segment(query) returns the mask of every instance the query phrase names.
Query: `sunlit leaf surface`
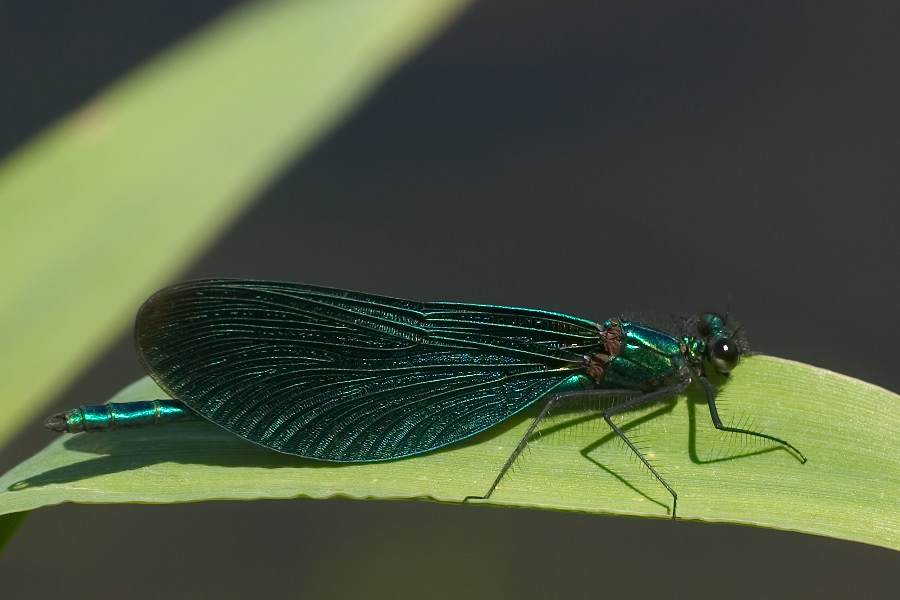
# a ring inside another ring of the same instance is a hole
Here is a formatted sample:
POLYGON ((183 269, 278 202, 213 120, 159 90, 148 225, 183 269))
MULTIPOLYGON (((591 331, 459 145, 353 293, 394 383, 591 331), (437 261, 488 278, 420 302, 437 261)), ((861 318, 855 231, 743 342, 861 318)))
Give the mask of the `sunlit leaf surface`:
MULTIPOLYGON (((687 397, 617 418, 679 494, 678 518, 738 523, 813 533, 900 549, 900 397, 881 388, 828 371, 780 359, 758 356, 745 359, 718 395, 723 421, 749 423, 798 445, 810 460, 804 465, 784 449, 716 431, 711 424, 701 392, 691 388, 687 397)), ((484 493, 530 422, 527 414, 449 449, 389 463, 354 465, 321 463, 275 453, 242 440, 209 423, 191 423, 153 429, 58 437, 45 449, 0 478, 0 513, 11 513, 63 502, 101 503, 120 502, 166 503, 221 499, 291 498, 295 497, 416 498, 459 503, 468 495, 484 493)), ((491 499, 491 503, 552 509, 669 518, 672 498, 611 434, 603 421, 575 411, 556 415, 540 428, 542 435, 531 444, 491 499)), ((121 391, 115 402, 163 397, 161 391, 146 378, 121 391)))

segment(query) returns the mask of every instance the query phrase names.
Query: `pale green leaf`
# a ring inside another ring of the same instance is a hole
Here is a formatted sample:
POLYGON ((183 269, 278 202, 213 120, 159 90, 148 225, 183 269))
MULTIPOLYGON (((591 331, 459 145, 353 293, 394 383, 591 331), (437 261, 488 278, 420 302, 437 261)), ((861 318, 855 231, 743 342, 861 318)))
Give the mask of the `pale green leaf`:
MULTIPOLYGON (((718 395, 723 421, 746 421, 799 447, 809 459, 804 465, 785 449, 714 430, 699 389, 673 405, 664 404, 616 418, 679 494, 679 518, 738 523, 806 532, 900 549, 900 397, 881 388, 828 371, 780 359, 756 356, 745 359, 718 395)), ((526 414, 447 450, 387 463, 339 465, 305 460, 269 452, 205 422, 131 431, 59 437, 44 450, 0 478, 0 514, 65 502, 99 503, 122 502, 166 503, 204 500, 346 496, 354 498, 418 498, 457 503, 469 495, 484 493, 530 422, 526 414)), ((563 510, 668 518, 672 498, 612 435, 602 420, 568 412, 541 426, 542 436, 531 443, 489 503, 563 510)), ((150 380, 140 380, 114 399, 122 401, 163 397, 150 380)))
POLYGON ((0 444, 91 361, 108 340, 123 329, 139 302, 192 260, 253 197, 351 110, 396 65, 466 4, 468 0, 286 0, 249 2, 142 67, 57 124, 0 165, 0 258, 4 287, 0 299, 0 399, 5 417, 0 423, 0 444))

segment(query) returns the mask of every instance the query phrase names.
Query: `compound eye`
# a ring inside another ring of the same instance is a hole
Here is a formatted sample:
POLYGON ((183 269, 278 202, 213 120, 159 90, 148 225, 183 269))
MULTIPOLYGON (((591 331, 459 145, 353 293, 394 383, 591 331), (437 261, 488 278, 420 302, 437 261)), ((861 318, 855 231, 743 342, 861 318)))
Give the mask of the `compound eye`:
POLYGON ((723 373, 728 373, 736 367, 740 360, 740 352, 737 345, 732 339, 726 338, 719 338, 713 344, 710 353, 710 359, 717 370, 723 373))

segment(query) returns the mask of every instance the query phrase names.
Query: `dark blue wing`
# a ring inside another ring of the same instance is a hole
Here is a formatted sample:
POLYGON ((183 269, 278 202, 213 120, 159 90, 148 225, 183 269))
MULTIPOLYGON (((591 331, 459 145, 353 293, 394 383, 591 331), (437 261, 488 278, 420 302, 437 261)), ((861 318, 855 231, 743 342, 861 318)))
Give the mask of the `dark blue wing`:
POLYGON ((469 304, 421 303, 348 291, 295 284, 238 280, 199 280, 176 285, 157 292, 139 309, 135 333, 137 351, 146 370, 164 390, 213 422, 249 440, 281 452, 323 460, 357 462, 394 459, 431 450, 472 435, 502 421, 580 373, 584 356, 600 344, 599 326, 589 321, 545 311, 469 304))

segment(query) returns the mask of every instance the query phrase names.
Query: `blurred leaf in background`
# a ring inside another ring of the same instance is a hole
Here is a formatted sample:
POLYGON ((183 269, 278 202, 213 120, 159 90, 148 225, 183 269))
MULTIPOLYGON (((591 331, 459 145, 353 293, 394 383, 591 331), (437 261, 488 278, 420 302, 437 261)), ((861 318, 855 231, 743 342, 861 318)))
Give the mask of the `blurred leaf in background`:
POLYGON ((272 0, 245 4, 131 74, 28 144, 0 165, 0 258, 4 283, 0 303, 0 401, 5 413, 0 425, 0 445, 80 372, 125 326, 142 300, 154 289, 181 270, 221 232, 261 190, 351 111, 398 64, 466 6, 467 0, 272 0))

